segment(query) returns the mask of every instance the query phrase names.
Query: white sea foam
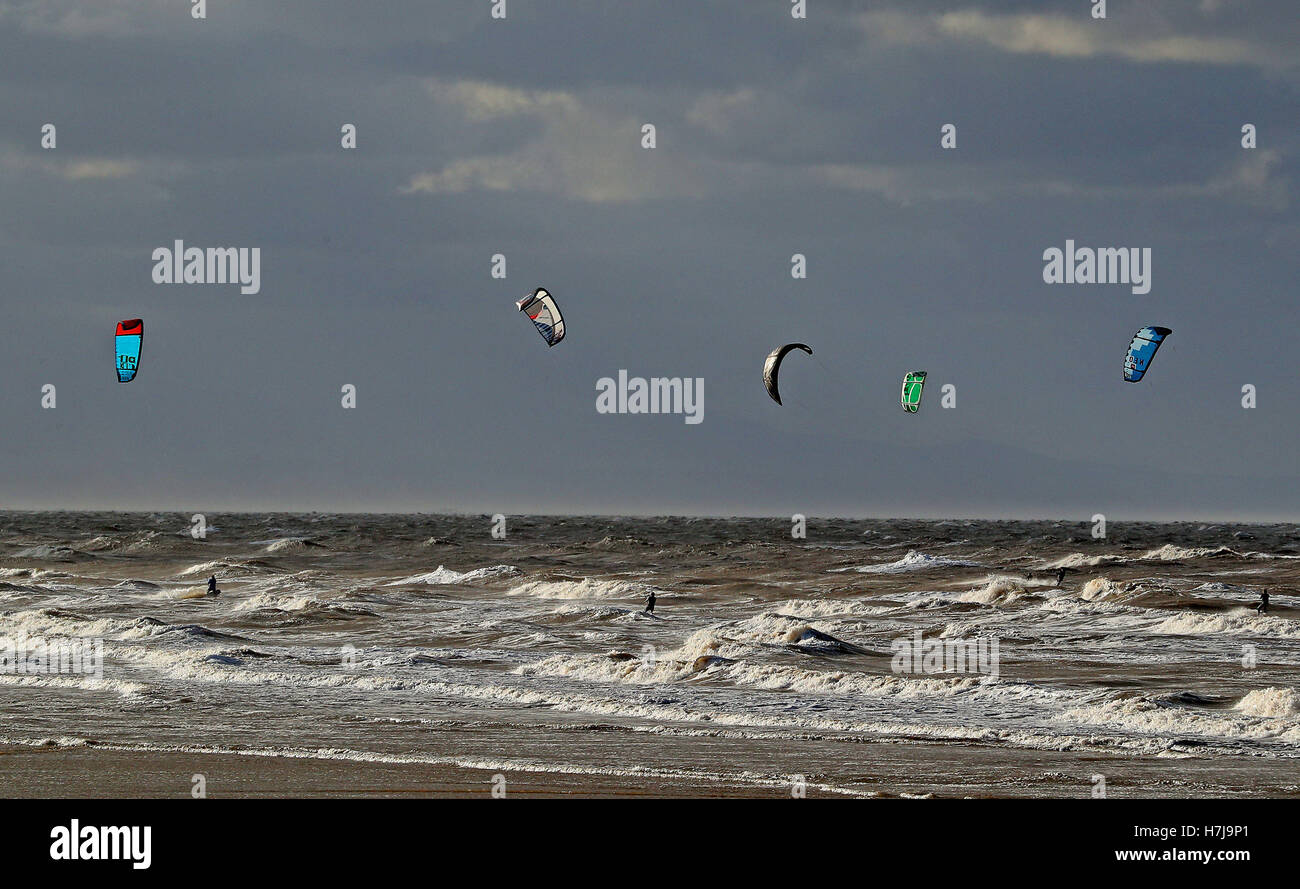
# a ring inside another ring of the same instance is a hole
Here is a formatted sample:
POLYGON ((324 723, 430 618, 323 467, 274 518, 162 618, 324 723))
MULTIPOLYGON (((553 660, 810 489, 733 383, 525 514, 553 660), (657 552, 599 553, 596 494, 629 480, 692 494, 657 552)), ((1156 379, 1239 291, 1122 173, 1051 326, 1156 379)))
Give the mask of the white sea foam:
POLYGON ((1062 713, 1060 719, 1067 723, 1106 727, 1110 729, 1143 733, 1172 738, 1188 737, 1262 740, 1266 739, 1293 743, 1300 742, 1300 721, 1276 711, 1281 705, 1281 697, 1270 693, 1281 691, 1275 688, 1250 693, 1233 711, 1208 711, 1179 706, 1145 696, 1126 697, 1070 709, 1062 713))
POLYGON ((436 585, 465 584, 507 576, 514 576, 521 573, 517 567, 503 564, 460 572, 454 571, 441 565, 434 571, 409 577, 386 584, 388 586, 393 586, 413 584, 436 585))
POLYGON ((976 562, 940 557, 913 550, 901 559, 888 563, 832 569, 836 572, 853 572, 869 574, 892 574, 952 567, 981 567, 976 562))
POLYGON ((619 580, 603 580, 591 578, 585 578, 578 580, 533 581, 514 587, 506 595, 550 599, 618 598, 647 595, 649 588, 642 584, 619 580))
POLYGON ((73 689, 96 692, 106 692, 129 698, 138 696, 148 691, 148 686, 140 683, 89 675, 51 674, 22 674, 0 673, 0 685, 54 689, 73 689))
POLYGON ((798 599, 788 600, 779 604, 776 609, 782 614, 805 619, 870 617, 889 613, 897 610, 898 606, 890 604, 880 605, 861 600, 829 598, 825 599, 798 599))
POLYGON ((316 595, 306 594, 297 595, 293 594, 260 593, 236 602, 231 610, 238 612, 245 612, 265 610, 275 610, 287 612, 302 612, 324 610, 362 614, 368 613, 367 609, 344 601, 322 598, 316 595))
POLYGON ((1048 587, 1052 585, 1052 581, 1027 578, 1022 576, 1000 575, 990 575, 981 586, 956 595, 955 600, 959 602, 993 605, 1008 604, 1033 594, 1035 588, 1048 587))
POLYGON ((1258 552, 1241 552, 1225 546, 1207 547, 1186 547, 1167 544, 1136 555, 1107 553, 1092 555, 1076 552, 1057 559, 1040 563, 1040 569, 1054 570, 1062 568, 1073 569, 1137 562, 1179 562, 1210 558, 1216 559, 1265 560, 1296 558, 1291 556, 1258 552))
POLYGON ((14 554, 16 558, 28 558, 42 560, 63 560, 70 559, 80 554, 67 545, 53 545, 43 544, 29 547, 20 550, 14 554))
POLYGON ((655 685, 702 677, 724 680, 738 686, 821 695, 887 697, 906 699, 954 696, 968 691, 984 681, 978 676, 914 678, 890 674, 872 674, 850 671, 822 671, 775 664, 738 662, 725 656, 730 646, 718 640, 692 638, 682 648, 652 660, 637 657, 577 655, 555 655, 516 669, 517 675, 557 677, 584 681, 655 685))
POLYGON ((109 618, 86 618, 53 609, 31 609, 0 613, 0 631, 5 635, 17 637, 116 637, 135 628, 136 622, 132 620, 109 618))
POLYGON ((243 562, 227 560, 214 560, 189 566, 178 573, 177 577, 187 577, 195 575, 214 575, 221 579, 235 574, 241 575, 265 573, 284 574, 283 570, 258 562, 243 562))
POLYGON ((307 537, 283 537, 266 542, 263 552, 269 554, 298 553, 307 551, 325 549, 322 545, 307 537))
POLYGON ((1095 567, 1105 564, 1118 563, 1128 561, 1126 557, 1109 554, 1092 555, 1076 552, 1052 561, 1041 563, 1040 568, 1050 570, 1065 568, 1070 569, 1088 567, 1095 567))
POLYGON ((1222 557, 1226 556, 1242 558, 1246 556, 1225 546, 1213 547, 1181 547, 1170 544, 1166 544, 1158 548, 1150 550, 1138 557, 1142 561, 1184 561, 1210 557, 1222 557))
POLYGON ((1289 688, 1269 687, 1250 691, 1234 705, 1234 709, 1251 716, 1274 718, 1290 717, 1300 711, 1300 698, 1295 689, 1289 688))
POLYGON ((1098 577, 1090 580, 1078 591, 1077 596, 1080 600, 1089 601, 1111 600, 1125 595, 1124 590, 1106 577, 1098 577))
POLYGON ((133 553, 144 553, 165 546, 169 541, 162 533, 155 531, 149 531, 137 537, 137 538, 122 548, 122 552, 133 553))
MULTIPOLYGON (((669 722, 790 730, 817 730, 860 733, 880 737, 926 737, 938 740, 973 740, 1042 749, 1101 749, 1161 755, 1171 744, 1165 739, 1044 732, 957 722, 948 724, 918 721, 903 712, 886 717, 876 704, 871 711, 828 709, 794 701, 774 711, 755 700, 740 710, 722 709, 704 699, 688 702, 639 697, 612 697, 607 693, 592 695, 571 689, 538 686, 537 680, 557 681, 537 670, 520 672, 523 684, 492 682, 483 684, 387 674, 362 663, 360 669, 331 672, 277 669, 255 660, 233 663, 182 650, 140 646, 118 653, 128 660, 147 665, 173 679, 269 687, 354 688, 361 691, 454 697, 531 708, 544 706, 561 711, 669 722)), ((1003 694, 1011 701, 1036 692, 1032 686, 985 683, 972 677, 911 679, 903 677, 858 675, 766 668, 739 671, 736 684, 780 692, 802 692, 861 700, 923 701, 938 698, 956 699, 973 694, 1003 694)), ((580 664, 553 662, 554 669, 575 679, 584 668, 580 664)), ((699 673, 706 680, 715 667, 706 665, 699 673)), ((637 685, 634 679, 597 680, 637 685)), ((1059 713, 1059 700, 1050 709, 1059 713)))
POLYGON ((1293 639, 1300 639, 1300 623, 1295 621, 1270 615, 1259 614, 1245 607, 1218 613, 1186 612, 1176 614, 1166 619, 1151 631, 1158 634, 1191 636, 1210 635, 1257 635, 1293 639))

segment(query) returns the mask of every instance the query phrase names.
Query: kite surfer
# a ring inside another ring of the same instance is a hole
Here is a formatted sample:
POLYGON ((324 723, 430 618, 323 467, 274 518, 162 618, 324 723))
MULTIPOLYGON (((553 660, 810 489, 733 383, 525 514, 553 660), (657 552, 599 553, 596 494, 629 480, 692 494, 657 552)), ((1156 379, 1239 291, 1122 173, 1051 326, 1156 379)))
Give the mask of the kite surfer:
POLYGON ((1268 612, 1269 598, 1269 594, 1266 588, 1261 590, 1260 597, 1260 601, 1256 609, 1258 613, 1263 614, 1268 612))
POLYGON ((653 614, 656 600, 656 596, 652 590, 648 596, 645 611, 648 614, 653 614))
POLYGON ((220 595, 220 592, 217 588, 215 576, 210 576, 208 582, 207 595, 214 596, 220 595))
POLYGON ((1062 585, 1063 580, 1067 570, 1063 567, 1057 569, 1056 576, 1056 586, 1059 587, 1062 585))

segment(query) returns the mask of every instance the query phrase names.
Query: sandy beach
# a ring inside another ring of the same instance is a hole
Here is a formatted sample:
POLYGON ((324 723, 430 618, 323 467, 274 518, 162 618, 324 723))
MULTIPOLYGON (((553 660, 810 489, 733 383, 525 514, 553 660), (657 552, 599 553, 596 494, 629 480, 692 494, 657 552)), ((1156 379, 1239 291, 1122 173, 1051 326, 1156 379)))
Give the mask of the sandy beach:
MULTIPOLYGON (((721 780, 662 779, 644 775, 619 776, 580 771, 567 774, 550 771, 497 771, 430 763, 384 763, 223 753, 196 753, 7 745, 0 748, 0 794, 7 798, 189 798, 194 774, 206 776, 208 798, 491 798, 495 775, 505 774, 506 795, 527 798, 791 798, 793 785, 778 786, 721 780)), ((1127 762, 1121 757, 1082 756, 1070 753, 1024 753, 1020 766, 1026 775, 1040 775, 1009 786, 1000 778, 1005 752, 918 743, 903 745, 865 744, 860 751, 864 764, 850 795, 820 786, 813 775, 804 792, 807 798, 865 797, 882 798, 1090 798, 1092 785, 1087 777, 1101 770, 1109 777, 1108 795, 1114 798, 1247 798, 1255 795, 1245 788, 1263 786, 1290 787, 1272 797, 1300 798, 1300 785, 1288 764, 1254 760, 1219 763, 1202 760, 1170 760, 1153 776, 1148 764, 1127 762)), ((731 755, 773 757, 777 752, 736 745, 731 755)))

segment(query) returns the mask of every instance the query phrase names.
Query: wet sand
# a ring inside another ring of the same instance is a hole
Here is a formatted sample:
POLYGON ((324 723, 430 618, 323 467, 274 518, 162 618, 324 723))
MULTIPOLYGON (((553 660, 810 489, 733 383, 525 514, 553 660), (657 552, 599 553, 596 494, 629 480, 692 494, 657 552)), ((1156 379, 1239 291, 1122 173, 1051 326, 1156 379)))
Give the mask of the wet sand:
MULTIPOLYGON (((425 763, 413 764, 366 763, 321 759, 283 759, 243 755, 142 752, 107 750, 0 747, 0 795, 7 798, 189 798, 194 774, 206 776, 208 798, 492 798, 493 771, 425 763)), ((506 775, 506 797, 556 798, 561 797, 605 798, 620 797, 689 798, 698 796, 698 788, 662 781, 648 781, 596 775, 513 772, 506 775)), ((710 787, 709 797, 789 797, 782 789, 720 784, 710 787)), ((828 794, 812 789, 809 797, 828 794)))
MULTIPOLYGON (((505 774, 506 796, 608 798, 791 798, 792 786, 767 786, 718 780, 690 781, 649 777, 513 770, 505 772, 432 763, 383 763, 254 755, 6 745, 0 748, 0 796, 10 798, 190 798, 193 775, 205 775, 208 798, 490 798, 495 774, 505 774)), ((1091 798, 1093 774, 1105 774, 1110 798, 1160 797, 1235 798, 1261 796, 1251 787, 1287 784, 1283 763, 1253 758, 1225 762, 1209 759, 1167 759, 1163 763, 1066 752, 1023 751, 1022 780, 1005 784, 1006 749, 908 743, 856 745, 863 765, 851 784, 855 795, 867 797, 997 798, 1016 797, 1091 798)), ((818 775, 807 775, 806 798, 843 798, 846 794, 817 786, 818 775)), ((1300 780, 1291 781, 1287 790, 1265 794, 1300 799, 1300 780)), ((765 759, 772 751, 753 751, 765 759)))

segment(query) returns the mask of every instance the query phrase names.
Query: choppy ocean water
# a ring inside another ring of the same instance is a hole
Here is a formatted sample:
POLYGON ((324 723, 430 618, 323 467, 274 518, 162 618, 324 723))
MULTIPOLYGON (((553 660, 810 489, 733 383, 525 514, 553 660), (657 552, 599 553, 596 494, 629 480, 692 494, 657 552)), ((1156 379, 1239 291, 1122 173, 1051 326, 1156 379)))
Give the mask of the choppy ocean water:
POLYGON ((1089 795, 1095 775, 1110 775, 1113 794, 1300 794, 1300 607, 1300 525, 1113 524, 1102 541, 1084 523, 809 519, 806 539, 792 539, 785 519, 513 517, 497 540, 488 517, 324 515, 212 515, 206 539, 193 539, 187 517, 174 514, 0 513, 0 636, 14 642, 79 640, 102 646, 102 670, 93 675, 6 671, 0 675, 0 743, 460 765, 501 772, 525 771, 687 782, 703 796, 715 785, 780 787, 800 778, 823 792, 851 795, 1089 795), (917 640, 937 651, 996 643, 996 666, 954 670, 949 659, 927 664, 917 640), (1272 595, 1268 614, 1255 611, 1261 587, 1272 595), (221 596, 203 596, 208 576, 216 576, 221 596), (918 655, 900 671, 900 650, 918 655))

